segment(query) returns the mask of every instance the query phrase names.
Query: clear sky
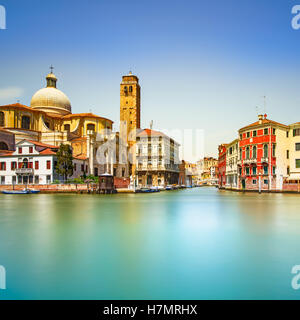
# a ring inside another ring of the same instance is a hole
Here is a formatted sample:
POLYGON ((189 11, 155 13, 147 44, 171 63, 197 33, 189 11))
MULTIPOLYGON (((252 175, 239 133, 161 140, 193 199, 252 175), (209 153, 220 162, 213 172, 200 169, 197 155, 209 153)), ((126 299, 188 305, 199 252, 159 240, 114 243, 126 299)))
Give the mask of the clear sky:
POLYGON ((7 30, 0 30, 0 63, 1 67, 0 88, 0 104, 13 103, 18 99, 28 106, 33 93, 45 85, 45 77, 52 63, 55 68, 54 72, 59 79, 58 88, 64 91, 71 100, 73 112, 92 112, 113 120, 117 130, 119 122, 119 87, 121 76, 131 70, 139 77, 142 90, 142 126, 149 127, 150 120, 154 120, 154 129, 205 129, 205 154, 216 155, 218 144, 230 141, 237 137, 237 129, 257 119, 256 105, 263 112, 263 96, 267 95, 267 111, 269 118, 287 124, 300 121, 300 71, 300 32, 291 28, 292 9, 300 0, 147 0, 88 0, 82 1, 72 0, 0 0, 0 4, 5 6, 7 11, 7 30))

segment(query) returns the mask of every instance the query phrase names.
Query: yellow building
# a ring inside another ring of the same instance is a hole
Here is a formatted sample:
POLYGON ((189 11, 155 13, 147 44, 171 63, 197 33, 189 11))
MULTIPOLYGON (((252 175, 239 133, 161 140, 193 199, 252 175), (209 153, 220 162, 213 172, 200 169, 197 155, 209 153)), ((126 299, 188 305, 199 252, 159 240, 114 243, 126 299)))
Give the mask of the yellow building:
MULTIPOLYGON (((113 121, 90 113, 84 113, 72 114, 72 110, 70 101, 66 95, 57 88, 57 78, 52 72, 46 76, 47 86, 39 90, 34 94, 31 100, 30 107, 18 103, 0 106, 0 128, 15 135, 16 144, 24 139, 36 141, 51 145, 58 146, 62 143, 71 144, 73 148, 73 156, 88 160, 89 166, 88 174, 100 173, 104 171, 113 171, 113 166, 109 168, 98 164, 95 158, 98 146, 111 137, 113 121), (102 135, 103 139, 97 139, 97 135, 102 135)), ((9 145, 4 141, 0 141, 0 145, 2 149, 9 149, 9 145)))

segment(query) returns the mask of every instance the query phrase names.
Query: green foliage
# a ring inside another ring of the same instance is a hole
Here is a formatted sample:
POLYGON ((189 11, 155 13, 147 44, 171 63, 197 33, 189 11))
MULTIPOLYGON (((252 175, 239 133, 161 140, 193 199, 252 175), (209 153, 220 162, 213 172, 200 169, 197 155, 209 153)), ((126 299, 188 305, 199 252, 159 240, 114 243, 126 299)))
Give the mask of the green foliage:
POLYGON ((58 175, 63 176, 65 181, 67 181, 67 178, 73 174, 74 167, 73 162, 72 149, 70 145, 62 144, 61 144, 59 149, 56 155, 57 155, 57 163, 56 168, 55 168, 58 175))
POLYGON ((92 175, 88 175, 85 180, 87 180, 92 183, 98 183, 99 181, 99 177, 97 176, 92 175))

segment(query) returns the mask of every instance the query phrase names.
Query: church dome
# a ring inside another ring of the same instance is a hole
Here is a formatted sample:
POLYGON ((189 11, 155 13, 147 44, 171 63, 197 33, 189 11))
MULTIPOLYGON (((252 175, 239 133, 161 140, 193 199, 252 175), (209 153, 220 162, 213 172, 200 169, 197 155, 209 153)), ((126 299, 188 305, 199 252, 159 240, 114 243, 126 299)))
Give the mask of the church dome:
POLYGON ((48 113, 52 113, 62 115, 66 115, 71 113, 71 104, 68 98, 63 92, 56 88, 57 78, 52 72, 46 76, 47 83, 47 87, 39 90, 32 97, 30 106, 34 109, 40 110, 48 113))

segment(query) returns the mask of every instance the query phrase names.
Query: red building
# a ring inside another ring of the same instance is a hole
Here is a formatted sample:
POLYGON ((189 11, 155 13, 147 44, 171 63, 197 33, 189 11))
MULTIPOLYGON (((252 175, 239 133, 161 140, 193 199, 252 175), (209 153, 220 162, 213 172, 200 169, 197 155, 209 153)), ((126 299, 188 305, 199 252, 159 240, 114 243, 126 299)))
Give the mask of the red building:
POLYGON ((284 157, 285 155, 285 150, 282 150, 285 144, 285 140, 288 136, 288 126, 286 126, 277 122, 267 119, 267 115, 259 115, 258 121, 247 126, 239 130, 239 140, 238 175, 239 189, 258 190, 262 190, 281 189, 286 166, 284 157))
POLYGON ((228 145, 224 144, 221 144, 218 148, 218 167, 219 187, 221 188, 225 187, 226 183, 226 146, 228 145))

